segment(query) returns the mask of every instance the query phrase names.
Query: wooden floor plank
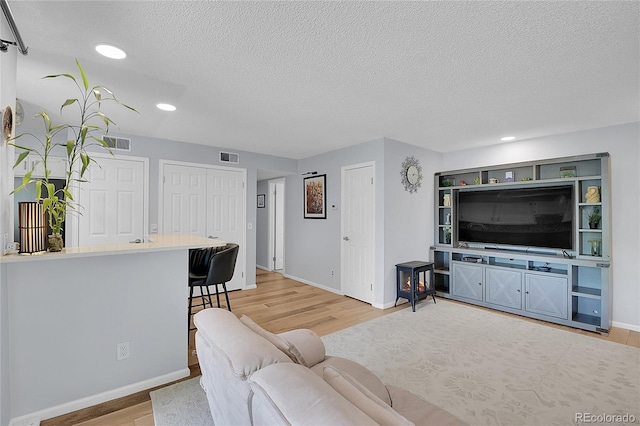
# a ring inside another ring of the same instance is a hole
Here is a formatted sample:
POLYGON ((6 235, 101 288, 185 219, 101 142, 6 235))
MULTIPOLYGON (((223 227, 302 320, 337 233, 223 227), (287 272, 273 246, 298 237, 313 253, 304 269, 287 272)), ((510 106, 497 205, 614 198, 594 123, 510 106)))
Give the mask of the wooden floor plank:
MULTIPOLYGON (((383 310, 374 308, 368 304, 289 279, 280 274, 257 269, 256 274, 257 288, 247 290, 230 292, 230 302, 234 313, 238 316, 246 314, 263 327, 271 332, 278 333, 298 328, 308 328, 323 336, 396 311, 407 307, 407 302, 401 299, 398 307, 383 310)), ((64 425, 101 426, 150 426, 154 425, 149 393, 152 389, 42 422, 42 426, 64 425)), ((640 348, 640 332, 613 328, 607 336, 559 325, 522 317, 485 308, 474 306, 491 312, 519 318, 543 325, 640 348)), ((187 350, 191 373, 189 377, 195 377, 201 374, 195 350, 194 337, 195 332, 191 332, 187 350)), ((419 303, 434 303, 431 301, 423 301, 419 303)))

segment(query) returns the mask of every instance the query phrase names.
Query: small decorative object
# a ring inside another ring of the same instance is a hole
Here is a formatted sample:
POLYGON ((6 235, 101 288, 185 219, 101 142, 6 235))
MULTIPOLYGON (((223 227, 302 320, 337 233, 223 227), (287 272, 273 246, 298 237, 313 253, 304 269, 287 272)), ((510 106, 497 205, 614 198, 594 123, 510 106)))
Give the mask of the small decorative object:
POLYGON ((443 197, 443 206, 446 207, 450 207, 451 205, 451 194, 444 194, 443 197))
POLYGON ((19 252, 22 254, 31 254, 46 251, 46 238, 47 229, 45 212, 41 203, 34 201, 32 202, 18 202, 18 211, 20 242, 20 247, 19 252))
POLYGON ((326 219, 326 175, 320 175, 304 178, 304 192, 303 196, 304 202, 304 219, 326 219))
POLYGON ((451 229, 449 226, 445 226, 443 229, 445 244, 450 244, 451 242, 451 229))
POLYGON ((595 186, 589 186, 585 194, 585 199, 587 203, 596 203, 600 202, 600 200, 599 187, 595 186))
POLYGON ((57 234, 52 234, 48 235, 48 243, 49 251, 54 252, 60 252, 64 246, 62 237, 60 233, 55 233, 57 234))
POLYGON ((576 167, 574 166, 566 166, 560 168, 560 177, 563 178, 572 178, 576 177, 576 167))
POLYGON ((467 185, 465 181, 463 180, 461 180, 460 183, 461 186, 465 186, 467 185))
POLYGON ((592 239, 588 240, 591 245, 591 256, 595 256, 598 257, 600 256, 601 244, 601 239, 592 239))
POLYGON ((257 208, 265 208, 265 194, 258 194, 257 197, 257 208))
POLYGON ((445 219, 445 224, 450 225, 451 223, 451 213, 447 213, 445 219))
POLYGON ((421 186, 422 174, 422 169, 418 161, 415 157, 411 156, 406 158, 401 167, 401 182, 404 186, 405 190, 411 193, 417 192, 418 188, 421 186))
POLYGON ((491 184, 495 184, 499 183, 499 179, 497 178, 489 178, 489 183, 491 184))
POLYGON ((522 176, 521 181, 530 181, 533 179, 530 177, 523 177, 522 176))
POLYGON ((455 179, 453 178, 449 178, 447 179, 443 179, 442 184, 443 187, 448 187, 455 186, 455 179))
POLYGON ((590 229, 597 229, 601 219, 601 214, 598 208, 594 208, 588 215, 588 221, 590 229))
POLYGON ((475 177, 474 180, 475 185, 479 185, 481 182, 481 181, 480 177, 475 177))
POLYGON ((13 127, 13 113, 11 107, 7 106, 4 110, 2 117, 2 131, 5 143, 11 139, 12 135, 13 127))
POLYGON ((505 173, 505 182, 514 182, 515 176, 514 172, 512 171, 508 171, 506 172, 505 173))

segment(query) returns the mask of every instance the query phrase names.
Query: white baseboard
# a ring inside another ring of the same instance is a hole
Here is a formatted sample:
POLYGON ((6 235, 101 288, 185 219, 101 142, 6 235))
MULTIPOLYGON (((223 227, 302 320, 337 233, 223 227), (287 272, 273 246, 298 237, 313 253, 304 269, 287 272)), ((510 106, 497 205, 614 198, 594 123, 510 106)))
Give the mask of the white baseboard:
POLYGON ((257 285, 253 284, 255 285, 251 285, 243 287, 242 290, 248 290, 257 288, 257 285))
POLYGON ((630 330, 640 332, 640 326, 636 325, 623 323, 615 321, 612 321, 612 326, 617 328, 621 328, 630 330))
MULTIPOLYGON (((397 305, 396 304, 395 302, 389 302, 384 304, 372 303, 372 306, 379 309, 387 309, 392 308, 397 305)), ((408 301, 401 301, 399 300, 398 302, 400 305, 406 303, 408 303, 408 301)))
POLYGON ((267 271, 270 271, 269 268, 261 265, 256 264, 256 268, 267 271))
POLYGON ((284 277, 310 285, 339 295, 344 295, 344 293, 340 290, 322 285, 294 276, 284 273, 283 274, 284 277))
POLYGON ((9 424, 11 426, 28 425, 32 424, 35 419, 45 420, 86 408, 152 388, 189 376, 190 372, 189 367, 166 374, 94 395, 79 399, 14 418, 12 418, 9 424))

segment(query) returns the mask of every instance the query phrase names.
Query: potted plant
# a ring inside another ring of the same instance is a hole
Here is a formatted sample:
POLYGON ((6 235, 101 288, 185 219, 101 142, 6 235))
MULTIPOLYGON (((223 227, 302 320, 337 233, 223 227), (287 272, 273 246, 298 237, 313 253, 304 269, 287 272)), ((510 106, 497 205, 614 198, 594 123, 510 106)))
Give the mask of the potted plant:
POLYGON ((31 178, 36 164, 25 175, 21 185, 14 190, 12 194, 22 190, 32 183, 35 183, 36 201, 42 203, 51 232, 49 239, 49 251, 61 251, 63 246, 61 232, 68 210, 78 211, 78 206, 71 192, 72 186, 85 181, 84 176, 90 164, 95 161, 86 150, 89 146, 98 146, 113 154, 107 143, 102 139, 102 135, 108 133, 109 125, 115 123, 101 111, 103 102, 114 102, 136 112, 134 108, 120 102, 113 93, 103 86, 91 86, 80 63, 76 59, 76 65, 79 72, 79 79, 70 74, 47 75, 43 78, 53 78, 64 77, 69 79, 75 84, 80 96, 69 98, 61 105, 60 112, 65 108, 74 105, 78 107, 78 122, 74 124, 68 123, 54 125, 45 110, 36 115, 42 118, 45 129, 44 140, 31 133, 24 133, 16 136, 12 145, 22 151, 17 158, 14 169, 30 154, 36 155, 44 169, 44 177, 35 179, 31 178), (49 161, 52 152, 58 145, 66 150, 66 178, 64 187, 57 189, 50 178, 49 161), (39 149, 16 144, 15 140, 28 135, 40 142, 39 149), (55 136, 59 134, 66 136, 66 143, 54 143, 55 136))
POLYGON ((447 226, 446 226, 442 228, 444 229, 443 230, 445 241, 446 244, 450 244, 451 242, 451 227, 447 226))
POLYGON ((601 214, 598 208, 594 208, 588 215, 587 219, 590 227, 590 229, 598 229, 598 226, 601 219, 601 214))

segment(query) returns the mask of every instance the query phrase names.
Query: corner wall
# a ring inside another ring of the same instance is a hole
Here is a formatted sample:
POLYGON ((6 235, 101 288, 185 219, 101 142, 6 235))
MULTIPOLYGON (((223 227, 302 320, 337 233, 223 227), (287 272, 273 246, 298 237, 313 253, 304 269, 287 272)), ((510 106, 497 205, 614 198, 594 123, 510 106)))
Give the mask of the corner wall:
POLYGON ((608 152, 611 158, 612 212, 612 282, 613 304, 612 313, 613 325, 640 331, 640 270, 637 263, 640 258, 640 131, 640 122, 627 124, 496 145, 487 147, 447 153, 443 155, 442 171, 577 155, 604 152, 608 152))
MULTIPOLYGON (((9 355, 8 348, 9 337, 8 332, 8 292, 6 280, 6 272, 3 265, 0 265, 0 425, 7 425, 11 417, 10 404, 9 355)), ((3 133, 0 137, 0 250, 4 251, 4 233, 8 234, 8 241, 13 241, 13 197, 9 194, 13 188, 13 173, 12 169, 15 150, 4 142, 3 133)), ((15 112, 17 61, 17 50, 15 46, 10 46, 6 52, 0 52, 0 108, 3 112, 5 107, 10 105, 15 112)), ((0 38, 7 40, 14 39, 4 15, 0 14, 0 38)))

